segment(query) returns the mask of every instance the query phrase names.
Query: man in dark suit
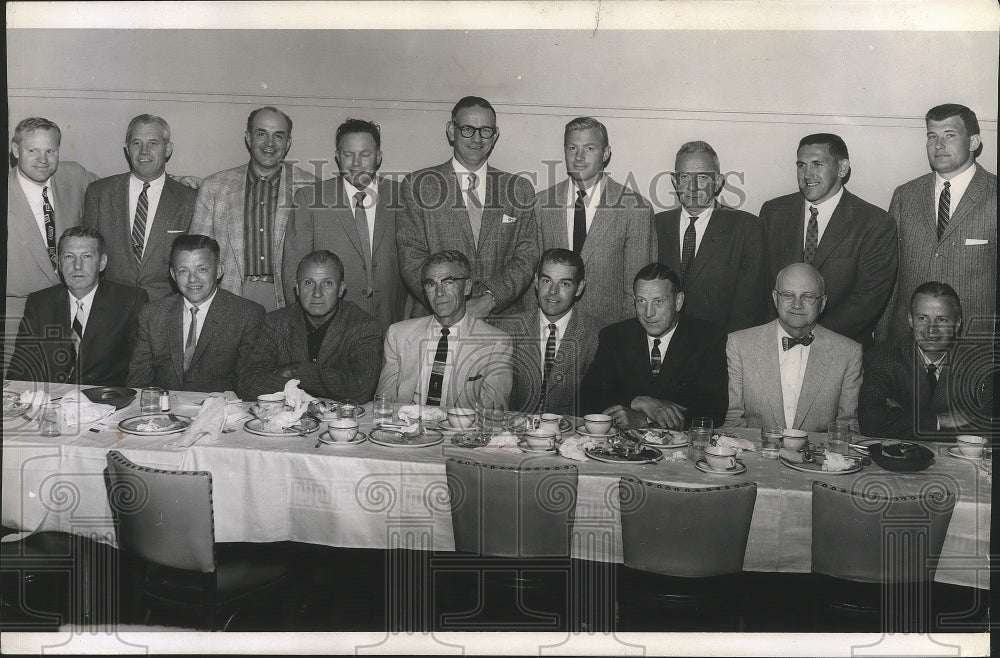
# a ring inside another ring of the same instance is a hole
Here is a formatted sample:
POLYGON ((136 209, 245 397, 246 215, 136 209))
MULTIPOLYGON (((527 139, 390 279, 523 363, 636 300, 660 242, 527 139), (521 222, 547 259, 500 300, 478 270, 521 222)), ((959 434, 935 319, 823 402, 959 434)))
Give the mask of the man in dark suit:
POLYGON ((617 425, 623 428, 645 427, 649 420, 664 428, 683 429, 691 417, 711 417, 717 427, 722 424, 727 406, 726 334, 722 328, 707 322, 682 315, 684 297, 678 273, 659 263, 651 263, 640 270, 634 278, 633 287, 637 317, 608 326, 600 332, 597 352, 581 386, 584 413, 601 412, 612 415, 617 425))
POLYGON ((444 164, 410 173, 400 185, 404 208, 397 220, 397 241, 400 270, 411 296, 412 317, 427 316, 430 310, 426 303, 421 278, 423 263, 433 252, 456 250, 466 254, 471 263, 473 288, 466 310, 473 317, 482 318, 491 313, 517 313, 529 307, 524 295, 531 283, 539 255, 537 234, 534 187, 527 179, 488 166, 487 161, 499 136, 495 111, 486 99, 470 96, 462 99, 456 104, 446 128, 446 135, 453 148, 453 158, 444 164))
POLYGON ((311 395, 334 399, 351 399, 363 403, 372 399, 378 379, 382 360, 382 332, 377 321, 351 301, 341 301, 348 287, 344 279, 344 266, 336 255, 324 249, 305 255, 294 275, 298 304, 268 313, 240 377, 239 392, 244 399, 253 399, 262 394, 280 392, 291 378, 299 380, 301 388, 311 395))
POLYGON ((744 211, 726 207, 716 200, 725 183, 717 153, 707 142, 694 141, 683 144, 677 153, 672 180, 681 207, 656 214, 655 218, 659 249, 659 261, 680 273, 685 295, 683 314, 723 326, 729 332, 761 324, 767 317, 767 285, 765 275, 762 223, 755 216, 744 211))
POLYGON ((180 293, 146 304, 139 316, 136 343, 130 365, 127 385, 131 387, 157 386, 168 389, 207 392, 235 391, 238 379, 264 316, 264 309, 258 304, 218 288, 218 282, 223 273, 219 261, 219 245, 214 239, 197 234, 179 236, 173 243, 170 255, 170 273, 180 293))
POLYGON ((584 312, 577 303, 587 286, 584 263, 580 255, 572 251, 556 248, 547 250, 542 254, 534 282, 537 308, 519 315, 494 318, 491 322, 511 335, 513 342, 514 383, 511 396, 510 409, 533 413, 547 412, 575 416, 581 415, 580 386, 596 351, 598 331, 604 326, 602 322, 584 312))
POLYGON ((357 305, 378 321, 383 329, 403 318, 407 293, 399 272, 396 241, 396 216, 400 206, 398 184, 390 179, 376 176, 382 160, 380 130, 378 125, 365 120, 349 119, 337 128, 335 158, 341 174, 325 181, 318 187, 302 187, 296 193, 286 229, 282 255, 284 296, 289 306, 293 306, 297 266, 305 255, 317 250, 329 250, 337 253, 345 269, 344 282, 350 282, 343 299, 357 305))
POLYGON ((163 298, 173 292, 168 274, 171 245, 178 236, 187 233, 193 214, 197 191, 166 176, 165 167, 172 154, 169 125, 161 117, 145 114, 133 118, 128 126, 124 150, 131 172, 105 178, 93 183, 87 192, 83 224, 100 231, 105 237, 108 250, 108 267, 105 275, 108 280, 145 288, 152 300, 163 298))
POLYGON ((76 225, 66 230, 58 241, 58 264, 65 283, 29 294, 19 331, 9 374, 12 378, 40 382, 72 383, 103 386, 123 386, 126 381, 138 314, 149 298, 144 290, 99 279, 107 264, 103 237, 99 232, 76 225))
POLYGON ((611 157, 607 131, 602 123, 591 117, 578 117, 567 123, 564 133, 564 154, 568 179, 538 193, 538 221, 541 238, 541 250, 555 248, 570 249, 580 255, 586 267, 588 285, 577 306, 588 315, 600 319, 604 326, 633 316, 631 282, 634 273, 656 258, 657 251, 651 203, 638 193, 621 185, 606 174, 605 168, 611 157))
POLYGON ((963 323, 961 302, 955 290, 945 282, 926 282, 917 287, 911 296, 909 318, 912 334, 894 341, 877 344, 864 353, 864 378, 861 388, 858 413, 861 432, 868 436, 908 439, 949 440, 959 433, 989 433, 996 430, 990 418, 992 406, 992 380, 990 370, 990 341, 959 341, 958 335, 963 323))
POLYGON ((888 214, 898 227, 899 235, 900 267, 895 296, 879 327, 879 338, 892 340, 908 334, 906 293, 925 281, 948 281, 963 298, 965 331, 987 334, 995 331, 997 263, 997 177, 977 164, 976 157, 983 151, 979 124, 975 113, 964 105, 946 104, 932 108, 926 115, 926 150, 932 172, 899 186, 894 192, 888 214))
POLYGON ((800 141, 796 161, 799 192, 767 201, 761 209, 760 217, 764 230, 768 281, 776 280, 778 272, 791 263, 804 262, 818 269, 826 283, 827 305, 820 321, 825 328, 866 345, 873 343, 873 331, 891 295, 898 265, 896 228, 885 212, 850 193, 843 187, 850 175, 849 156, 845 142, 837 135, 822 133, 804 137, 800 141))

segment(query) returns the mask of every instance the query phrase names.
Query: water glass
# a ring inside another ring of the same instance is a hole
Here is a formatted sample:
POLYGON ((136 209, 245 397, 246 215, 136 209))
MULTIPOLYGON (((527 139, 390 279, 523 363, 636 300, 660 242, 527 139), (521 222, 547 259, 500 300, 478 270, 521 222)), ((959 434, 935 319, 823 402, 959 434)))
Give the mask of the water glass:
POLYGON ((377 425, 386 422, 391 422, 393 414, 393 408, 391 400, 387 395, 379 394, 374 397, 373 404, 373 423, 377 425))
POLYGON ((356 400, 346 399, 339 402, 337 414, 338 418, 348 418, 352 419, 357 417, 358 409, 358 403, 356 400))
POLYGON ((762 447, 760 456, 764 459, 777 459, 778 457, 782 442, 782 432, 783 428, 775 426, 773 427, 765 427, 761 429, 761 435, 762 447))
POLYGON ((828 450, 837 454, 847 455, 849 450, 849 445, 852 440, 852 429, 849 423, 842 421, 834 421, 828 424, 828 450))
POLYGON ((475 408, 476 412, 478 429, 481 436, 493 436, 498 430, 496 424, 497 410, 495 402, 490 401, 488 402, 477 402, 475 408))
POLYGON ((141 388, 140 397, 140 413, 143 415, 155 414, 160 413, 160 397, 164 389, 157 387, 141 388))
POLYGON ((41 435, 50 437, 59 436, 61 432, 60 427, 60 422, 62 414, 62 408, 60 403, 49 403, 43 404, 38 414, 39 432, 41 435))
POLYGON ((711 439, 713 427, 713 420, 708 417, 693 417, 691 421, 689 432, 693 449, 697 452, 703 451, 709 444, 711 439))

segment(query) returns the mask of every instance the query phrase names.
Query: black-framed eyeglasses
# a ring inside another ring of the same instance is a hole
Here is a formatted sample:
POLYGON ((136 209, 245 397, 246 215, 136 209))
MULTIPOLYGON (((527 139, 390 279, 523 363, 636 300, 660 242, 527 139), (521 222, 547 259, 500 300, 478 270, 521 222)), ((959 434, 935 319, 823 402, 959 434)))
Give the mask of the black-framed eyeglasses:
POLYGON ((422 283, 424 290, 430 292, 434 291, 439 286, 447 292, 452 292, 455 290, 457 282, 469 279, 469 277, 445 277, 438 281, 431 279, 424 279, 422 283))
POLYGON ((477 131, 482 139, 491 139, 497 132, 497 128, 494 126, 485 126, 477 127, 469 125, 457 126, 457 129, 464 138, 472 138, 477 131))

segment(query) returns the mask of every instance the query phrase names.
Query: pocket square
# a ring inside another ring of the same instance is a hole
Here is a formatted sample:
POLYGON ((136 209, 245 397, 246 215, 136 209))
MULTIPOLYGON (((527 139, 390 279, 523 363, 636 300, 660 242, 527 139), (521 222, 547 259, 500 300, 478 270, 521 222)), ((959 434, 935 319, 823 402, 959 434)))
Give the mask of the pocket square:
POLYGON ((987 245, 990 241, 984 239, 965 238, 965 245, 968 246, 987 245))
POLYGON ((517 218, 506 214, 504 214, 502 218, 502 223, 506 224, 507 223, 513 223, 517 221, 517 218))
POLYGON ((483 378, 483 373, 482 375, 481 373, 474 376, 468 378, 467 381, 472 382, 470 381, 475 381, 483 378))
POLYGON ((171 230, 167 229, 166 233, 171 234, 181 234, 186 233, 186 230, 182 229, 178 230, 171 230))

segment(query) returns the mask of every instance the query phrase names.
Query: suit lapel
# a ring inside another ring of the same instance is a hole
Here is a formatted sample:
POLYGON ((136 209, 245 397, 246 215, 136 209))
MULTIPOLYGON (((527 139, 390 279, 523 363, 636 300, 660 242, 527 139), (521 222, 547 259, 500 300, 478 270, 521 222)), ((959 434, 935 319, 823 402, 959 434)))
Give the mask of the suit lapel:
MULTIPOLYGON (((623 189, 609 177, 605 176, 601 197, 592 222, 585 239, 583 248, 580 253, 582 260, 588 264, 598 245, 604 245, 605 234, 609 232, 615 221, 613 214, 623 189)), ((598 254, 599 257, 604 257, 604 254, 598 254)))
MULTIPOLYGON (((87 323, 81 343, 81 353, 85 353, 98 339, 102 331, 104 318, 109 317, 115 312, 112 301, 108 296, 106 286, 100 282, 96 290, 92 306, 89 310, 87 323)), ((68 292, 65 292, 66 298, 60 301, 66 312, 66 326, 71 329, 72 318, 70 317, 68 292)))
MULTIPOLYGON (((198 362, 218 332, 223 329, 223 318, 228 316, 225 299, 219 289, 207 314, 204 318, 199 317, 198 321, 203 323, 191 362, 192 367, 198 362)), ((183 358, 183 344, 180 351, 183 358)))
POLYGON ((773 418, 779 421, 780 425, 784 426, 784 409, 779 362, 776 350, 776 320, 763 326, 757 333, 756 340, 757 350, 749 360, 749 367, 744 368, 744 373, 751 371, 755 389, 765 392, 773 418))
POLYGON ((503 207, 500 195, 500 187, 498 183, 500 173, 497 169, 487 166, 485 197, 477 251, 482 248, 490 234, 501 221, 503 213, 503 207))
POLYGON ((393 187, 389 183, 389 181, 383 179, 379 181, 378 190, 378 196, 375 215, 374 237, 372 249, 373 254, 378 252, 384 239, 391 235, 391 239, 395 240, 393 224, 390 220, 392 211, 390 209, 396 201, 392 196, 393 187))
POLYGON ((783 260, 789 262, 801 262, 803 255, 804 233, 804 216, 806 205, 806 200, 801 194, 797 194, 786 208, 786 213, 780 226, 774 228, 780 233, 780 242, 784 256, 783 260))
POLYGON ((171 358, 175 371, 177 381, 184 381, 183 356, 184 347, 183 322, 182 315, 184 311, 184 297, 178 294, 168 313, 166 327, 167 339, 171 358))
POLYGON ((831 344, 823 333, 816 331, 816 337, 810 349, 796 408, 794 423, 794 428, 799 428, 821 389, 832 362, 831 351, 831 344))
POLYGON ((365 253, 354 215, 354 200, 349 198, 344 187, 343 179, 339 176, 334 179, 335 183, 332 191, 335 202, 333 210, 335 219, 349 239, 354 249, 370 269, 370 255, 365 253))
MULTIPOLYGON (((447 187, 447 203, 453 217, 452 226, 458 226, 461 232, 464 243, 471 261, 475 262, 477 259, 470 257, 479 251, 471 227, 471 223, 461 190, 461 182, 450 161, 442 165, 441 173, 447 187)), ((486 211, 484 207, 484 217, 480 232, 480 238, 484 235, 486 211)), ((489 178, 487 174, 487 194, 489 191, 489 178)))
POLYGON ((851 210, 851 194, 845 189, 835 209, 819 243, 812 263, 813 267, 819 268, 825 260, 847 236, 853 220, 853 214, 851 210))
POLYGON ((927 226, 936 234, 937 226, 937 201, 934 193, 935 175, 932 173, 924 178, 919 185, 917 197, 923 200, 919 204, 919 212, 927 226))
MULTIPOLYGON (((713 211, 692 265, 689 281, 694 281, 705 268, 707 264, 719 262, 721 247, 732 229, 722 208, 717 206, 713 211)), ((679 239, 679 226, 673 233, 674 240, 679 239)))
POLYGON ((538 210, 540 227, 543 234, 543 243, 546 248, 555 248, 570 249, 566 220, 567 214, 566 201, 567 188, 569 184, 569 180, 565 180, 552 187, 538 210))
MULTIPOLYGON (((118 229, 128 257, 122 265, 127 268, 133 278, 138 274, 139 266, 134 259, 134 248, 131 235, 131 228, 133 217, 129 207, 129 188, 130 174, 125 174, 118 179, 110 192, 111 198, 111 211, 112 217, 123 217, 123 223, 118 229)), ((144 248, 144 259, 148 252, 144 248)), ((150 235, 152 235, 152 227, 150 227, 150 235)))
POLYGON ((680 272, 680 252, 679 229, 683 208, 678 208, 667 213, 664 222, 664 230, 661 234, 663 241, 659 251, 664 255, 662 261, 676 271, 680 272))
MULTIPOLYGON (((635 319, 623 350, 622 363, 630 373, 630 377, 639 378, 642 389, 650 390, 654 383, 654 378, 651 371, 650 356, 646 334, 640 323, 635 319)), ((661 368, 661 376, 665 369, 661 368)), ((660 362, 665 364, 665 358, 660 362)), ((657 383, 661 377, 656 377, 657 383)))
POLYGON ((231 214, 228 224, 230 243, 232 251, 232 257, 237 269, 237 278, 242 281, 245 267, 244 257, 245 247, 244 224, 245 203, 247 168, 241 168, 240 172, 242 173, 240 184, 230 186, 226 186, 227 199, 226 206, 231 214))
POLYGON ((966 217, 971 215, 977 207, 985 201, 986 193, 986 176, 984 172, 978 165, 973 165, 977 168, 975 173, 953 214, 942 236, 942 240, 946 239, 966 217))
POLYGON ((176 211, 178 202, 168 177, 164 183, 156 213, 152 220, 152 224, 149 230, 149 237, 144 249, 141 268, 145 268, 150 261, 158 258, 157 251, 163 248, 164 238, 164 233, 170 225, 169 221, 176 211))
POLYGON ((58 275, 55 271, 53 263, 50 259, 41 233, 38 229, 36 221, 24 192, 17 177, 17 171, 16 167, 10 171, 8 188, 9 192, 8 207, 8 213, 18 218, 10 217, 7 223, 9 234, 7 239, 13 244, 22 245, 36 262, 41 270, 47 274, 51 283, 55 285, 59 280, 58 275), (9 232, 13 229, 13 235, 9 232))

